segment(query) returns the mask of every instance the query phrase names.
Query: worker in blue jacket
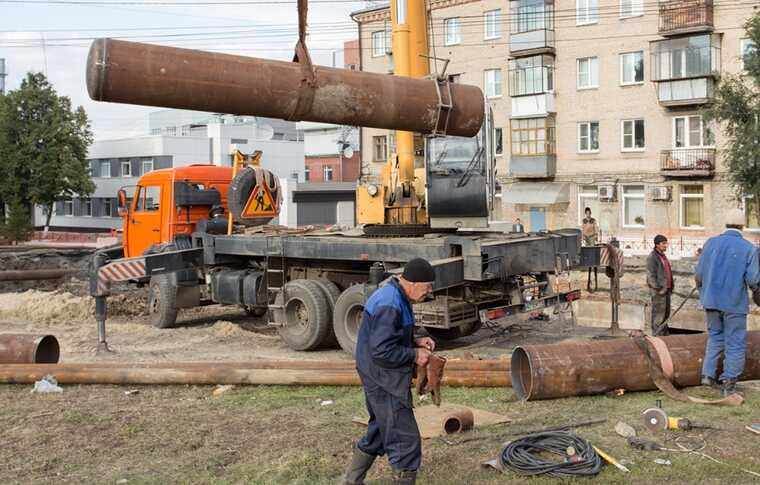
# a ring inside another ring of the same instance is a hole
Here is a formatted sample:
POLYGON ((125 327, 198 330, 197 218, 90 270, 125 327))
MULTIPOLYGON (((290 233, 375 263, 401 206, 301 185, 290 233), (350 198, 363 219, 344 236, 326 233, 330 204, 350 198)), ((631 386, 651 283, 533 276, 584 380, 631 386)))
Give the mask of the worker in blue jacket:
POLYGON ((760 272, 757 248, 741 236, 745 218, 743 212, 737 209, 726 215, 726 230, 721 234, 707 240, 697 265, 695 278, 700 291, 700 301, 706 313, 708 337, 702 372, 702 384, 716 387, 718 383, 717 374, 720 355, 724 355, 723 370, 719 378, 723 395, 727 396, 736 392, 736 383, 744 368, 746 344, 746 324, 749 307, 748 288, 755 289, 760 283, 760 272))
POLYGON ((369 419, 367 432, 356 445, 353 456, 344 476, 343 485, 354 485, 361 484, 377 456, 388 455, 394 485, 414 485, 421 461, 421 439, 413 411, 411 388, 412 376, 415 363, 422 366, 426 365, 436 344, 430 337, 414 338, 415 321, 411 303, 421 302, 432 292, 435 275, 432 266, 424 259, 414 258, 407 263, 401 277, 390 279, 372 294, 366 303, 358 336, 356 351, 356 365, 364 390, 369 419))

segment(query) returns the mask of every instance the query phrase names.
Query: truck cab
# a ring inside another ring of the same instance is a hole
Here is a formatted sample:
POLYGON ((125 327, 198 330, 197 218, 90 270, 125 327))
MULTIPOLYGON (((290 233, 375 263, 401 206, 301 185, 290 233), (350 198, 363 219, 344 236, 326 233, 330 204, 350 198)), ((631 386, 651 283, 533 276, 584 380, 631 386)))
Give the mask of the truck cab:
POLYGON ((119 213, 123 220, 123 246, 124 256, 131 257, 143 255, 152 248, 175 241, 177 236, 193 234, 199 222, 217 217, 227 212, 227 200, 228 188, 232 180, 232 168, 205 164, 157 170, 142 175, 130 198, 124 188, 118 193, 119 213))

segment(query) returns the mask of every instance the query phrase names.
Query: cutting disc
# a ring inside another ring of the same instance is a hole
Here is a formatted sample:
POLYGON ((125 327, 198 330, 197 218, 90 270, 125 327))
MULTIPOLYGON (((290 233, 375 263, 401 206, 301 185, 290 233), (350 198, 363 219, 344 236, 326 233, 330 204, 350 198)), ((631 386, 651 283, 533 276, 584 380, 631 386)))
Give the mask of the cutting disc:
POLYGON ((650 408, 643 412, 645 426, 652 432, 666 430, 668 423, 668 419, 666 413, 662 409, 656 408, 650 408))

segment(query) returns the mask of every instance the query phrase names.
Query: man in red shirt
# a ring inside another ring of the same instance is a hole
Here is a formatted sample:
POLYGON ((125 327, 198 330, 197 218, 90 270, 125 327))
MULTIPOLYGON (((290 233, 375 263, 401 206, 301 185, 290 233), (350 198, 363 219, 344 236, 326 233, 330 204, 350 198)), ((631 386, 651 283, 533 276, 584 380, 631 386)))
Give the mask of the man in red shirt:
POLYGON ((647 260, 647 282, 651 296, 651 315, 652 335, 657 336, 664 336, 670 334, 666 322, 670 315, 671 307, 671 296, 673 289, 673 278, 670 263, 665 253, 668 247, 668 239, 663 235, 657 235, 654 239, 654 248, 647 260))

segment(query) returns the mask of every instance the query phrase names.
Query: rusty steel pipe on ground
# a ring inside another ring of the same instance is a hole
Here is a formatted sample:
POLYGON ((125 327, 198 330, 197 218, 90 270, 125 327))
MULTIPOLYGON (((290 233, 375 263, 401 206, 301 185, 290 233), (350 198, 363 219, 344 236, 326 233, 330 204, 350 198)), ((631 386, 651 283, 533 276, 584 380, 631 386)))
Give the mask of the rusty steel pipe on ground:
MULTIPOLYGON (((314 66, 314 85, 305 82, 302 64, 107 39, 96 39, 91 46, 87 63, 87 89, 92 100, 230 114, 257 116, 409 131, 427 134, 442 128, 444 121, 437 118, 439 100, 435 81, 318 66, 314 66)), ((485 112, 483 95, 478 87, 453 83, 449 86, 454 107, 449 116, 447 134, 474 137, 481 127, 485 112)))
POLYGON ((58 363, 60 355, 60 349, 58 341, 54 336, 50 335, 10 334, 0 334, 0 364, 54 364, 58 363))
MULTIPOLYGON (((512 387, 517 398, 524 400, 536 400, 585 395, 599 394, 622 388, 628 391, 644 391, 657 389, 650 374, 648 359, 632 337, 613 340, 518 346, 513 352, 511 366, 512 387)), ((647 337, 650 353, 660 364, 665 375, 678 387, 696 386, 700 384, 702 366, 707 338, 706 334, 662 337, 647 337)), ((741 379, 760 379, 760 331, 747 332, 747 347, 745 369, 741 379)))
MULTIPOLYGON (((88 363, 84 364, 32 365, 21 364, 0 366, 0 384, 31 384, 49 374, 53 375, 60 384, 97 384, 162 385, 185 384, 203 385, 218 384, 290 385, 359 385, 360 381, 355 369, 260 368, 236 366, 222 363, 200 363, 189 365, 181 364, 177 365, 165 364, 158 365, 125 363, 120 365, 108 364, 88 363)), ((443 383, 450 386, 469 387, 503 387, 508 385, 508 374, 503 372, 463 370, 448 371, 444 378, 443 383)))
POLYGON ((68 275, 76 273, 76 270, 64 269, 41 269, 39 270, 12 270, 0 271, 0 281, 14 281, 37 280, 59 279, 68 275))

